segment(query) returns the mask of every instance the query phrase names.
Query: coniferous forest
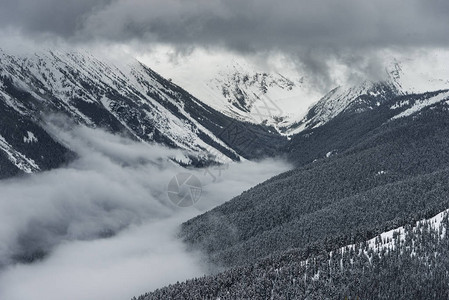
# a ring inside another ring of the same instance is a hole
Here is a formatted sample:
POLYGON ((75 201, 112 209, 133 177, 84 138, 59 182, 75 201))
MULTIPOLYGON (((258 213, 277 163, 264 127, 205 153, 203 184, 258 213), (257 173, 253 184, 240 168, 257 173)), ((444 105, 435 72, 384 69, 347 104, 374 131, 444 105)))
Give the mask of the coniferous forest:
POLYGON ((274 255, 243 267, 236 267, 217 275, 198 278, 175 284, 135 298, 139 300, 160 299, 449 299, 449 239, 446 233, 449 227, 449 215, 447 211, 440 215, 439 222, 432 220, 419 222, 414 226, 408 225, 385 236, 381 235, 368 242, 359 243, 330 252, 322 251, 304 260, 304 253, 300 251, 292 251, 279 255, 274 255))
MULTIPOLYGON (((449 250, 446 232, 448 217, 445 211, 443 221, 437 223, 431 218, 449 208, 449 130, 447 103, 438 103, 409 117, 394 119, 389 108, 397 101, 404 101, 404 97, 398 97, 364 113, 347 113, 314 131, 312 137, 306 133, 293 139, 287 153, 296 164, 296 168, 264 182, 226 203, 183 224, 179 235, 192 250, 201 250, 217 274, 172 285, 145 295, 138 299, 449 299, 449 250), (310 147, 333 153, 317 159, 305 152, 310 147), (343 133, 339 136, 328 135, 334 127, 343 133), (397 232, 385 235, 393 229, 397 232), (338 144, 338 149, 331 151, 338 144)), ((409 96, 410 101, 427 97, 424 95, 409 96)))

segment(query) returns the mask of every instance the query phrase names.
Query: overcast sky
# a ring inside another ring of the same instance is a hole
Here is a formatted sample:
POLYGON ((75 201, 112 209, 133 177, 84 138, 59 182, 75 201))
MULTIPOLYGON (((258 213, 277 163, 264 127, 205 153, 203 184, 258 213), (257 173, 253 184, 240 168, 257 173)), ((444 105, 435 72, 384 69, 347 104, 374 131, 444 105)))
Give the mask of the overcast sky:
POLYGON ((171 47, 180 53, 188 53, 196 48, 217 49, 245 55, 283 53, 298 65, 304 73, 317 75, 322 85, 328 85, 330 80, 329 69, 334 68, 336 62, 357 70, 356 75, 362 72, 376 75, 382 68, 379 55, 390 49, 401 53, 432 48, 447 48, 449 44, 449 1, 445 0, 316 0, 312 1, 298 0, 113 0, 0 0, 0 27, 4 31, 15 32, 38 41, 51 39, 84 45, 108 43, 132 45, 138 51, 149 51, 162 44, 171 47))
POLYGON ((351 47, 430 46, 446 46, 449 41, 448 31, 449 25, 449 2, 445 0, 378 0, 374 1, 356 0, 320 0, 316 1, 294 0, 273 1, 267 0, 91 0, 1 0, 0 21, 2 29, 9 26, 20 29, 29 34, 51 34, 71 40, 80 40, 105 39, 124 42, 134 39, 172 43, 178 45, 219 45, 242 51, 255 51, 277 49, 287 50, 299 47, 324 47, 328 48, 351 47))

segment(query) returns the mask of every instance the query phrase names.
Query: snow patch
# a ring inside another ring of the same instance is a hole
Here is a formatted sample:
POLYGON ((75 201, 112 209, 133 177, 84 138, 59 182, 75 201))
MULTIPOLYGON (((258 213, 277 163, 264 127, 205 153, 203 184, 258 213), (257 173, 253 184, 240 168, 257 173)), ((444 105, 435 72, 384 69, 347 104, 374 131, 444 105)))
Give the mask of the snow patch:
POLYGON ((27 135, 23 137, 23 138, 24 143, 34 143, 38 142, 38 140, 32 132, 28 131, 27 130, 27 135))
MULTIPOLYGON (((403 225, 401 227, 382 233, 375 237, 367 241, 368 249, 372 249, 375 253, 379 253, 383 251, 383 250, 387 251, 394 250, 395 246, 395 239, 397 239, 401 242, 405 241, 406 234, 406 230, 403 225)), ((429 219, 424 219, 419 221, 413 226, 412 230, 416 232, 419 226, 427 223, 431 228, 435 229, 439 229, 441 224, 444 219, 449 213, 449 209, 448 209, 440 213, 429 219)), ((350 251, 355 249, 356 244, 352 244, 343 247, 333 252, 345 252, 350 251)), ((444 237, 446 233, 444 229, 440 236, 444 237)), ((368 257, 368 250, 363 253, 368 257)), ((362 251, 363 247, 360 247, 360 251, 362 251)))
POLYGON ((326 154, 326 158, 329 158, 337 152, 336 150, 333 150, 327 153, 326 154))
POLYGON ((449 92, 443 92, 435 96, 427 99, 421 100, 416 101, 416 102, 413 106, 399 114, 393 117, 392 120, 400 118, 409 116, 418 112, 425 108, 449 98, 449 92))
POLYGON ((389 108, 393 110, 394 110, 402 107, 410 105, 410 104, 409 100, 404 100, 406 101, 401 101, 396 103, 389 108))
POLYGON ((21 170, 26 173, 31 173, 36 172, 40 170, 40 168, 35 162, 35 161, 27 157, 23 154, 14 149, 6 140, 3 136, 0 135, 0 150, 3 150, 6 154, 8 158, 15 166, 21 170))

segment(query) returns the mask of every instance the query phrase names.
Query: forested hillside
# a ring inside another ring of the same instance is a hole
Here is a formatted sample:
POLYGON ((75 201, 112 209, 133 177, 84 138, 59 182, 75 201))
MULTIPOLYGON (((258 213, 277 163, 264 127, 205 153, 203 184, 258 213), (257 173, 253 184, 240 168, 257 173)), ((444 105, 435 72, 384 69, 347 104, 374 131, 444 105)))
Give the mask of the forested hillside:
MULTIPOLYGON (((446 95, 445 91, 438 91, 423 94, 396 96, 382 100, 380 105, 379 98, 368 95, 359 96, 359 101, 355 101, 349 109, 341 111, 341 113, 335 116, 324 125, 305 130, 299 134, 293 136, 290 142, 284 150, 288 153, 289 159, 298 166, 302 166, 318 159, 344 152, 348 149, 362 142, 377 133, 381 133, 385 130, 390 130, 385 126, 393 118, 416 107, 430 99, 441 96, 446 95)), ((407 119, 399 123, 390 124, 390 128, 394 128, 397 125, 405 128, 412 120, 407 119)), ((313 114, 314 107, 309 114, 313 114)))
POLYGON ((193 279, 186 282, 174 284, 139 297, 138 300, 165 299, 325 299, 449 299, 449 241, 447 233, 449 226, 449 213, 445 211, 434 218, 419 222, 413 226, 409 225, 394 231, 378 236, 372 240, 345 247, 331 252, 322 251, 306 260, 302 251, 293 250, 279 255, 275 255, 243 267, 237 267, 217 275, 193 279))
MULTIPOLYGON (((323 250, 331 250, 352 243, 366 240, 382 232, 432 215, 449 207, 449 187, 446 182, 449 177, 449 131, 448 106, 446 102, 437 102, 409 116, 392 118, 402 112, 397 109, 392 115, 385 114, 386 108, 381 106, 362 115, 346 115, 347 122, 370 118, 370 114, 384 117, 384 123, 369 130, 362 136, 357 133, 364 129, 365 123, 360 122, 360 128, 353 126, 358 138, 353 140, 354 144, 338 154, 323 158, 268 180, 217 208, 183 224, 180 236, 194 249, 199 249, 209 256, 211 262, 219 266, 230 267, 256 261, 269 255, 294 248, 302 249, 308 256, 323 250)), ((431 99, 435 94, 408 97, 409 107, 403 107, 403 112, 410 108, 419 99, 431 99)), ((342 143, 350 144, 350 136, 342 133, 342 143)), ((330 131, 335 124, 331 122, 321 127, 330 131)), ((404 102, 404 98, 385 104, 388 109, 398 101, 404 102)))

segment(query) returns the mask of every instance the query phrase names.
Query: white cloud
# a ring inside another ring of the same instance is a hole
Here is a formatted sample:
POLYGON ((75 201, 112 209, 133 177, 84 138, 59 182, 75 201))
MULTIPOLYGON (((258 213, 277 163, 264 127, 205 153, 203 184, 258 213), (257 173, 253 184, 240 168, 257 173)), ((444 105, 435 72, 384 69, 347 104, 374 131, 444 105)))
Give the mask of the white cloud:
POLYGON ((79 158, 66 167, 23 178, 0 181, 0 263, 0 299, 14 300, 19 299, 125 299, 175 281, 201 275, 206 271, 198 254, 186 252, 184 245, 176 237, 178 226, 183 222, 237 195, 248 188, 289 168, 287 164, 273 160, 233 164, 215 181, 201 170, 185 170, 167 161, 166 156, 179 155, 179 151, 136 142, 95 129, 80 127, 62 130, 54 126, 48 129, 78 153, 79 158), (203 197, 193 208, 178 208, 171 203, 166 192, 168 183, 178 172, 193 172, 203 183, 203 197), (28 264, 14 262, 18 255, 29 255, 35 250, 46 250, 49 254, 44 260, 28 264))

